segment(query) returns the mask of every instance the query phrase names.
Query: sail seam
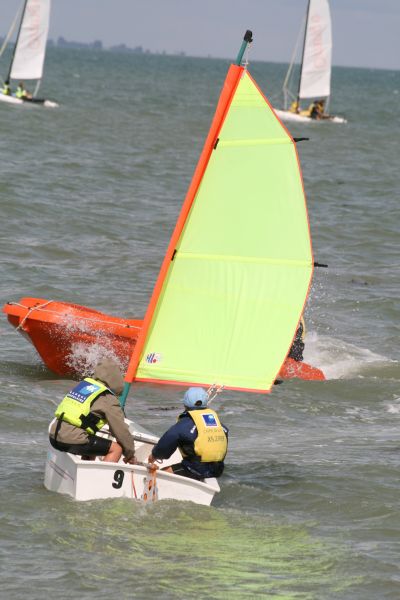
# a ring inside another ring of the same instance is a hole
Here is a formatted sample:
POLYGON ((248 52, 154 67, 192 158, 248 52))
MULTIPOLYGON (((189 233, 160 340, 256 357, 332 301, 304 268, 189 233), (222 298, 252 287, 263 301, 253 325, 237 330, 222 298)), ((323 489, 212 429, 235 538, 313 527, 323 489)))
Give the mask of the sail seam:
POLYGON ((177 252, 176 259, 193 260, 198 260, 200 259, 209 261, 232 262, 245 262, 292 266, 297 266, 312 267, 312 259, 306 260, 277 259, 262 257, 251 257, 228 255, 216 255, 196 253, 177 252))
POLYGON ((288 137, 283 138, 285 139, 280 138, 266 139, 251 139, 237 140, 227 141, 219 140, 219 147, 228 146, 250 146, 268 145, 287 144, 291 144, 292 140, 288 137))

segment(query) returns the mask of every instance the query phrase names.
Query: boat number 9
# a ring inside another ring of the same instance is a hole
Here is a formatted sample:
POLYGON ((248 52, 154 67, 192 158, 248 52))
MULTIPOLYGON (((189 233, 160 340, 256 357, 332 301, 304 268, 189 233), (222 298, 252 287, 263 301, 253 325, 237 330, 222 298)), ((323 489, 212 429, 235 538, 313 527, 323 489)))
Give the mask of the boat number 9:
POLYGON ((124 472, 121 470, 116 470, 114 473, 114 482, 112 483, 112 487, 116 489, 120 489, 122 486, 124 478, 124 472))

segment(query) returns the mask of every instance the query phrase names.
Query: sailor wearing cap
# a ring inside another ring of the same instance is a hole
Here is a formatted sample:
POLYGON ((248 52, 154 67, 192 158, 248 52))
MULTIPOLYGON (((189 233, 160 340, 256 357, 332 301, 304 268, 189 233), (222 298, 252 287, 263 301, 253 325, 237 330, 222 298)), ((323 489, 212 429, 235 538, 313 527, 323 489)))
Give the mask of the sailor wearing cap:
POLYGON ((177 423, 165 432, 153 449, 148 460, 152 463, 159 459, 168 459, 178 447, 183 457, 181 462, 165 468, 166 471, 194 479, 201 480, 212 477, 218 477, 222 474, 224 467, 224 459, 227 451, 228 429, 221 423, 217 414, 214 410, 207 408, 209 398, 207 393, 202 387, 191 387, 185 393, 182 400, 185 410, 178 417, 177 423))

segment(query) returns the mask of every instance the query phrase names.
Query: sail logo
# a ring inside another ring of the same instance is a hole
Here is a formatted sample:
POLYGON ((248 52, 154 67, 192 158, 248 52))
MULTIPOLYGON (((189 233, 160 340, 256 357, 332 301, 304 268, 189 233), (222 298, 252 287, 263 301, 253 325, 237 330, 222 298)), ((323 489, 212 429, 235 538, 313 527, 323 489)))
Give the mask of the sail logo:
POLYGON ((216 420, 213 414, 203 414, 202 417, 206 426, 209 427, 217 427, 218 425, 216 420))
POLYGON ((146 357, 146 359, 145 359, 148 364, 154 364, 162 361, 162 355, 159 353, 149 353, 146 357))

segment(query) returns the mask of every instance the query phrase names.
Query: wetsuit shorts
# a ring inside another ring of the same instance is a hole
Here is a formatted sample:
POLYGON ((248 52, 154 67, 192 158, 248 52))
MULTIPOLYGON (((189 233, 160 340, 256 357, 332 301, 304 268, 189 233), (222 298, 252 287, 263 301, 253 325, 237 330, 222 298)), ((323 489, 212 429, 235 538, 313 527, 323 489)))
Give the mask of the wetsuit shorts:
POLYGON ((172 469, 174 474, 201 481, 203 480, 203 477, 195 473, 190 470, 184 465, 182 463, 172 464, 171 467, 172 469))
POLYGON ((94 456, 103 456, 107 455, 110 449, 112 442, 112 440, 89 434, 88 433, 89 441, 83 444, 67 444, 59 441, 49 436, 50 444, 57 450, 77 455, 94 456))

